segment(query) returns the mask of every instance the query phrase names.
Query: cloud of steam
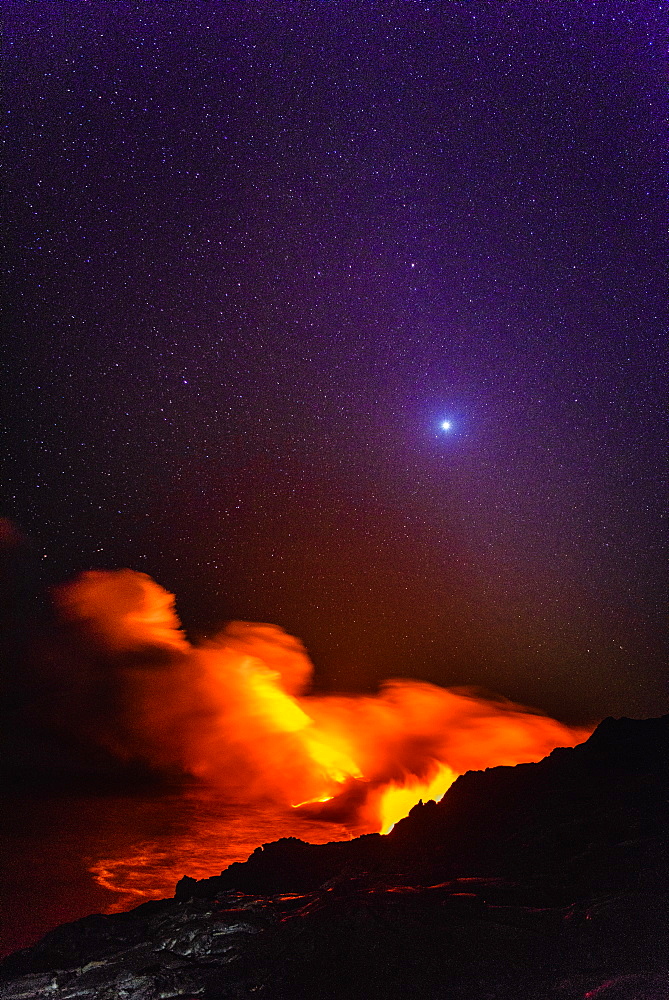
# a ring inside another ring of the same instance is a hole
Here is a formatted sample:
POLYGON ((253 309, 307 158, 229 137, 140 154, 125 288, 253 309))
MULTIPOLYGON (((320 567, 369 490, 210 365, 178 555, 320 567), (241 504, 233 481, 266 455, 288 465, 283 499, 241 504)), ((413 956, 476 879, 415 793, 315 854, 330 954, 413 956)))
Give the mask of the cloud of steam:
POLYGON ((274 625, 233 622, 213 640, 196 647, 189 643, 180 628, 172 596, 146 575, 129 570, 87 572, 55 592, 54 601, 64 625, 49 659, 61 735, 69 727, 70 737, 126 763, 140 761, 154 769, 194 776, 220 788, 223 793, 243 800, 268 798, 283 805, 323 811, 323 817, 349 821, 352 829, 379 829, 383 796, 415 790, 412 802, 441 781, 444 787, 464 770, 539 759, 556 746, 573 745, 587 736, 587 730, 573 729, 509 702, 484 698, 474 692, 403 680, 387 681, 377 696, 312 696, 307 693, 313 670, 302 644, 274 625))
POLYGON ((130 651, 148 647, 156 647, 183 653, 189 649, 174 608, 174 598, 147 575, 127 569, 116 571, 85 571, 74 581, 59 588, 55 593, 56 603, 64 617, 89 629, 110 651, 130 651))

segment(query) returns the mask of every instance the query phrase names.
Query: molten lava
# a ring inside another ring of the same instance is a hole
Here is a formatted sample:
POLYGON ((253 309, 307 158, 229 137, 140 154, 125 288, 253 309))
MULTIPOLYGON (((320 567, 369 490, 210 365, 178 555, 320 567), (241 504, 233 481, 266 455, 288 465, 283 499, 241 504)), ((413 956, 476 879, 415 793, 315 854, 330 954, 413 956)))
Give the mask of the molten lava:
POLYGON ((58 608, 79 634, 83 629, 96 651, 82 677, 78 698, 117 707, 99 716, 95 741, 125 760, 141 759, 154 766, 198 777, 234 801, 266 801, 345 825, 353 833, 387 831, 419 801, 441 797, 457 776, 467 770, 539 760, 557 746, 572 746, 588 737, 591 729, 573 728, 506 700, 487 698, 466 689, 447 689, 414 680, 388 680, 376 696, 312 696, 307 693, 313 669, 301 643, 273 625, 235 622, 207 644, 193 647, 181 632, 171 596, 144 574, 126 571, 86 573, 57 593, 58 608))
POLYGON ((409 778, 403 783, 398 785, 393 783, 385 788, 380 798, 379 807, 379 813, 381 825, 381 833, 385 834, 390 832, 397 821, 403 818, 419 801, 440 800, 459 775, 446 765, 440 764, 434 777, 428 782, 413 781, 409 778))

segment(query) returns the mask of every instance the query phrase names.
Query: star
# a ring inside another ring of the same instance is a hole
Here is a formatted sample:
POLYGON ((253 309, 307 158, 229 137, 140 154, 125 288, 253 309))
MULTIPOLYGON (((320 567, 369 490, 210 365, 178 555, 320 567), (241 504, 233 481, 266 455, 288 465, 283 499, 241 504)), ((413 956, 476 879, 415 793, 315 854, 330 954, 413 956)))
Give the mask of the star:
POLYGON ((452 429, 452 425, 451 421, 447 420, 444 420, 440 425, 442 431, 447 432, 451 430, 452 429))

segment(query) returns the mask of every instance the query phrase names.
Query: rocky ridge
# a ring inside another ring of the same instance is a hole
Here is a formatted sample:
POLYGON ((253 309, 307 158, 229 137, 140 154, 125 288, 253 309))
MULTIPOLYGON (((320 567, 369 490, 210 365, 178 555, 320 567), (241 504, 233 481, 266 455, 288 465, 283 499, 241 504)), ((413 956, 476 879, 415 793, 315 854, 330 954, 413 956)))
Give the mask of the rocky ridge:
POLYGON ((266 998, 445 998, 461 1000, 509 1000, 524 996, 539 1000, 666 1000, 669 995, 669 852, 668 823, 669 717, 653 720, 606 719, 584 745, 556 751, 540 763, 468 773, 457 780, 441 802, 417 806, 387 837, 373 835, 342 843, 312 846, 290 838, 259 848, 247 861, 206 880, 181 879, 174 899, 147 903, 126 914, 88 917, 50 932, 37 945, 8 957, 0 970, 0 996, 5 1000, 53 997, 110 1000, 266 998))

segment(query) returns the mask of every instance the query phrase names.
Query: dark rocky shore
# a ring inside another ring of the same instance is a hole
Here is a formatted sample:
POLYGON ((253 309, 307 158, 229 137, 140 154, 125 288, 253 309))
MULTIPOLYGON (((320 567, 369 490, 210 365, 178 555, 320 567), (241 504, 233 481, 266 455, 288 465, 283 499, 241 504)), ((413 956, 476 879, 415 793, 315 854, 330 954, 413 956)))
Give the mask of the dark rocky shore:
POLYGON ((174 899, 147 903, 126 914, 88 917, 50 932, 37 945, 7 957, 0 970, 0 996, 5 1000, 58 997, 90 1000, 188 1000, 346 998, 477 1000, 666 1000, 669 996, 669 883, 668 867, 669 716, 653 720, 606 719, 584 745, 555 751, 540 763, 468 773, 457 780, 441 802, 417 806, 387 837, 373 835, 347 842, 315 846, 288 838, 258 849, 248 860, 206 880, 181 879, 174 899))

